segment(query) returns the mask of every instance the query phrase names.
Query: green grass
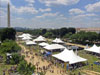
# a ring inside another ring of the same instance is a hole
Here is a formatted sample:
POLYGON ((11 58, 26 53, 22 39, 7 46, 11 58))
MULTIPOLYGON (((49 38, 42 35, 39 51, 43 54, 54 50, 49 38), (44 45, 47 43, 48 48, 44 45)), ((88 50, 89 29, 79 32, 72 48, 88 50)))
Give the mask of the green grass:
MULTIPOLYGON (((0 75, 3 75, 3 70, 6 70, 11 69, 9 68, 13 65, 7 65, 3 63, 0 63, 0 75)), ((6 71, 6 75, 9 75, 7 73, 9 72, 6 71)))
POLYGON ((79 71, 80 72, 83 74, 85 73, 81 71, 84 70, 91 70, 91 71, 100 72, 100 66, 94 64, 94 62, 99 60, 96 56, 89 54, 87 54, 83 49, 82 51, 78 51, 79 56, 80 56, 87 59, 89 63, 89 65, 81 67, 79 70, 79 68, 72 71, 70 72, 72 73, 76 73, 74 74, 78 75, 79 71), (92 71, 91 67, 91 64, 93 64, 93 68, 94 68, 92 71))
POLYGON ((84 67, 84 69, 90 69, 91 70, 90 66, 91 68, 91 64, 93 64, 94 69, 92 70, 99 72, 100 72, 100 66, 94 64, 94 62, 99 60, 96 56, 89 54, 88 54, 84 51, 79 51, 79 56, 80 56, 87 59, 89 63, 89 65, 84 67))

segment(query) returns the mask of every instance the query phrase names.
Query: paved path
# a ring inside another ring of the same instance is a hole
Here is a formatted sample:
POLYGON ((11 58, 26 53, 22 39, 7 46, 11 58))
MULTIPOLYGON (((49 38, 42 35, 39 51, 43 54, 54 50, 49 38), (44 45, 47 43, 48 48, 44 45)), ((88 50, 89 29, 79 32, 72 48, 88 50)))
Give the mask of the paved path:
MULTIPOLYGON (((36 68, 46 66, 50 65, 51 63, 46 61, 45 59, 44 62, 40 56, 36 56, 34 52, 33 53, 33 54, 28 53, 28 57, 25 57, 25 59, 27 62, 32 64, 36 66, 36 68), (38 66, 38 67, 35 65, 38 63, 39 63, 38 66), (34 56, 34 59, 31 58, 34 56)), ((59 67, 57 67, 53 65, 51 65, 45 72, 47 73, 44 75, 69 75, 64 71, 65 70, 59 67), (52 72, 53 72, 53 73, 52 74, 52 72)), ((19 43, 20 47, 24 50, 24 52, 29 51, 31 50, 25 48, 25 46, 24 46, 20 44, 19 43)), ((38 70, 35 71, 41 72, 42 71, 38 69, 38 70)), ((22 53, 22 55, 26 55, 23 53, 22 53)))

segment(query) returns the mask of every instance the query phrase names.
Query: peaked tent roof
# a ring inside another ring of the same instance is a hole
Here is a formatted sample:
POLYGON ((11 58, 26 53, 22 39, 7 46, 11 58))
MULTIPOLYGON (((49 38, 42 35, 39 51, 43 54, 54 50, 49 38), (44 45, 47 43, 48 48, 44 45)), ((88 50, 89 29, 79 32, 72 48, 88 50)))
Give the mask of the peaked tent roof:
POLYGON ((31 37, 33 36, 28 33, 22 33, 24 34, 17 36, 22 38, 27 36, 29 37, 31 37))
POLYGON ((49 45, 48 43, 43 42, 41 43, 38 44, 43 47, 49 45))
POLYGON ((23 40, 31 40, 32 38, 28 36, 26 36, 21 39, 23 40))
POLYGON ((60 38, 56 38, 56 39, 51 42, 58 43, 64 43, 60 38))
POLYGON ((27 40, 26 45, 35 45, 37 44, 33 41, 28 41, 27 40))
POLYGON ((34 41, 41 42, 46 41, 46 38, 40 35, 40 36, 33 40, 34 41))
POLYGON ((62 45, 56 44, 50 44, 52 45, 48 45, 44 47, 46 49, 51 51, 54 50, 58 49, 62 49, 66 48, 62 45))
POLYGON ((85 59, 77 55, 72 51, 74 50, 69 50, 65 48, 65 50, 58 54, 52 55, 54 57, 65 62, 69 62, 69 64, 72 64, 85 61, 88 59, 85 59))
POLYGON ((100 47, 98 47, 94 44, 91 48, 84 49, 87 51, 94 52, 95 53, 99 53, 100 55, 100 47))

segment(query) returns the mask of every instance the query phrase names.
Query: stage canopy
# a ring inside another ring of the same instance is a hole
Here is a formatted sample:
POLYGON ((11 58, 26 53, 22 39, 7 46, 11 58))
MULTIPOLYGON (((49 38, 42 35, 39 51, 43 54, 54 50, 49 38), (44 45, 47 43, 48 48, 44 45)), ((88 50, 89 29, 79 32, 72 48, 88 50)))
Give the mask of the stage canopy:
POLYGON ((50 51, 56 50, 58 49, 62 49, 66 48, 62 45, 58 44, 50 44, 52 45, 48 45, 44 47, 46 49, 50 51))
POLYGON ((86 61, 88 60, 77 55, 72 51, 74 50, 69 50, 65 48, 64 51, 61 52, 61 53, 53 55, 52 56, 58 59, 63 61, 64 62, 69 62, 69 64, 73 64, 86 61))
POLYGON ((42 36, 40 36, 38 37, 32 41, 41 42, 45 42, 46 40, 46 38, 42 36))
POLYGON ((64 43, 60 38, 56 38, 56 39, 51 42, 58 43, 64 43))
POLYGON ((100 47, 99 47, 94 44, 93 46, 89 48, 88 48, 83 49, 90 52, 99 53, 100 55, 100 47))
POLYGON ((26 41, 26 45, 35 45, 37 44, 33 41, 26 41))
POLYGON ((44 46, 50 45, 48 43, 44 42, 40 43, 39 42, 39 46, 46 47, 44 46))

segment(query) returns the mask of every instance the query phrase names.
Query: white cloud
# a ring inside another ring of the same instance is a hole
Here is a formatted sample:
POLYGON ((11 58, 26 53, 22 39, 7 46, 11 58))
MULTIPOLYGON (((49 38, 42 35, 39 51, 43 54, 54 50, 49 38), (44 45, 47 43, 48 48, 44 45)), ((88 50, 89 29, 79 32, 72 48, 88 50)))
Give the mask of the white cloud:
POLYGON ((36 1, 34 0, 25 0, 26 2, 33 3, 36 1))
POLYGON ((44 13, 44 14, 40 16, 36 16, 36 18, 42 18, 49 17, 53 17, 58 15, 58 11, 57 13, 44 13))
MULTIPOLYGON (((26 13, 35 14, 39 12, 35 9, 35 7, 31 5, 32 6, 22 6, 18 8, 14 5, 12 4, 11 0, 1 0, 1 2, 2 6, 1 4, 2 7, 5 6, 3 9, 7 9, 6 10, 8 9, 5 7, 7 7, 8 1, 10 3, 11 13, 21 14, 26 13)), ((25 0, 29 2, 28 5, 35 2, 33 1, 35 0, 25 0)))
POLYGON ((12 2, 9 0, 0 0, 0 4, 2 5, 6 5, 9 1, 10 4, 12 2))
POLYGON ((25 13, 35 14, 39 12, 33 7, 25 6, 26 7, 22 6, 18 8, 17 8, 14 6, 10 7, 12 8, 12 12, 15 12, 16 14, 16 12, 20 14, 25 13))
POLYGON ((45 4, 46 6, 57 5, 70 5, 78 3, 80 0, 39 0, 40 2, 45 4))
POLYGON ((35 2, 35 0, 26 0, 24 1, 28 2, 28 6, 33 6, 35 2))
POLYGON ((40 7, 39 11, 42 12, 47 12, 51 11, 51 8, 41 9, 40 7))
POLYGON ((97 15, 93 13, 89 13, 91 14, 83 14, 75 16, 72 16, 73 19, 77 19, 78 20, 83 19, 81 20, 86 20, 87 18, 96 17, 97 15))
POLYGON ((86 10, 89 12, 100 12, 100 1, 98 2, 97 2, 93 4, 89 4, 85 6, 86 10))
POLYGON ((72 8, 74 9, 70 9, 69 12, 71 14, 82 14, 86 12, 82 10, 77 8, 72 8))

